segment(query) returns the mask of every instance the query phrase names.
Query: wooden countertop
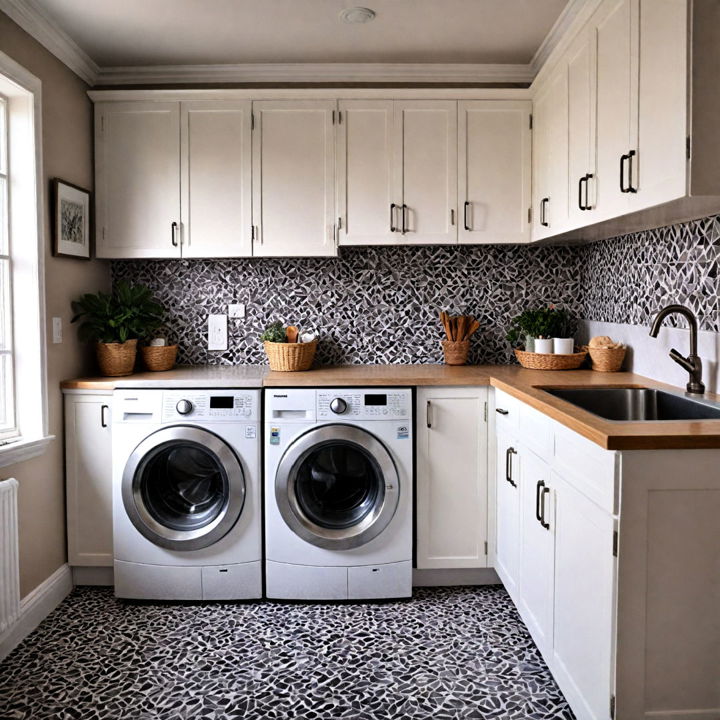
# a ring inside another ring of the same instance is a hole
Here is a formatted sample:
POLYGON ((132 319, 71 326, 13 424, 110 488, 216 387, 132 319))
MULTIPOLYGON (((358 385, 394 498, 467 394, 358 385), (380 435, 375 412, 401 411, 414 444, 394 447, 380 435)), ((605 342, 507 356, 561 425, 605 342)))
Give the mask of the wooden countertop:
MULTIPOLYGON (((601 373, 585 370, 555 372, 527 370, 516 366, 468 366, 422 365, 360 365, 325 367, 307 372, 290 373, 274 372, 263 366, 180 367, 165 373, 143 373, 121 378, 84 378, 62 382, 63 390, 111 390, 123 387, 166 387, 171 384, 175 387, 277 387, 450 386, 494 386, 526 403, 606 449, 619 450, 720 448, 720 420, 641 422, 614 422, 605 420, 544 392, 542 387, 649 387, 678 392, 678 388, 631 373, 601 373)), ((720 402, 720 396, 707 394, 706 398, 720 402)))

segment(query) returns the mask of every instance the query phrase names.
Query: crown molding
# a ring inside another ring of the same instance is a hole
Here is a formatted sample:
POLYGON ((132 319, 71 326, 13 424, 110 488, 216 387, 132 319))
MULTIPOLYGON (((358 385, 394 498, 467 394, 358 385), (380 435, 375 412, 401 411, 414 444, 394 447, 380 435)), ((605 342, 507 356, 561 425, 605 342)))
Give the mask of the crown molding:
POLYGON ((0 0, 0 11, 4 13, 55 56, 84 81, 91 86, 95 84, 99 71, 99 67, 72 39, 68 34, 61 30, 39 5, 33 0, 0 0))
POLYGON ((589 5, 588 0, 570 0, 553 25, 536 52, 530 62, 534 77, 546 62, 554 50, 566 36, 584 9, 589 5))
POLYGON ((421 64, 351 63, 266 63, 260 64, 184 65, 123 67, 102 67, 96 79, 96 85, 110 86, 119 85, 181 84, 246 83, 458 83, 468 84, 531 83, 535 74, 529 65, 493 64, 421 64))

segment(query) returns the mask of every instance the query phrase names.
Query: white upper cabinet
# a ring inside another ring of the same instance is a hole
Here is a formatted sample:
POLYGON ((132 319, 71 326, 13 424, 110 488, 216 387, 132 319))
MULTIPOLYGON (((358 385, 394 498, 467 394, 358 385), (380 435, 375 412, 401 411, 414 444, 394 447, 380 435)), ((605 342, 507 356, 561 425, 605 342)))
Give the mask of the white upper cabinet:
POLYGON ((407 244, 452 244, 457 242, 457 101, 430 100, 395 102, 396 137, 401 139, 396 148, 396 166, 400 171, 401 206, 398 221, 403 237, 401 241, 407 244))
POLYGON ((567 56, 568 98, 568 142, 569 194, 568 205, 570 226, 577 226, 593 221, 596 204, 595 198, 596 178, 596 95, 597 39, 595 28, 591 27, 582 32, 569 49, 567 56))
POLYGON ((302 101, 262 101, 254 103, 255 128, 253 138, 253 219, 255 227, 254 256, 324 256, 337 254, 334 203, 335 136, 333 119, 337 112, 336 102, 332 100, 302 101))
POLYGON ((568 79, 566 68, 561 65, 553 73, 539 91, 534 103, 534 133, 533 158, 534 176, 533 203, 533 220, 534 238, 539 239, 556 234, 567 228, 568 222, 568 79))
POLYGON ((178 103, 154 102, 98 103, 95 107, 96 192, 96 253, 99 258, 177 258, 181 255, 180 202, 180 107, 178 103))
POLYGON ((252 254, 251 231, 251 101, 222 101, 218 102, 190 102, 181 104, 182 226, 182 257, 225 257, 248 256, 252 254))
POLYGON ((530 127, 531 103, 524 101, 461 101, 458 107, 458 224, 459 242, 463 244, 484 243, 522 243, 530 240, 529 212, 531 205, 531 131, 530 127))
POLYGON ((351 100, 339 102, 337 177, 338 215, 340 219, 339 245, 365 245, 394 244, 400 240, 399 217, 397 206, 401 204, 401 196, 396 189, 394 104, 392 100, 351 100))

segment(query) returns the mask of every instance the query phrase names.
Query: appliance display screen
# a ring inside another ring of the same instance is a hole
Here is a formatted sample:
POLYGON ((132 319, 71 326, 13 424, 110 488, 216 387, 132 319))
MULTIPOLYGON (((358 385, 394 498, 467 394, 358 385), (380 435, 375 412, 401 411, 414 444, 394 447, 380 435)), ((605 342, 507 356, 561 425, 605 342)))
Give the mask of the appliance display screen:
POLYGON ((210 409, 232 409, 233 407, 234 400, 233 396, 210 396, 210 409))
POLYGON ((387 405, 387 394, 365 394, 365 406, 383 406, 387 405))

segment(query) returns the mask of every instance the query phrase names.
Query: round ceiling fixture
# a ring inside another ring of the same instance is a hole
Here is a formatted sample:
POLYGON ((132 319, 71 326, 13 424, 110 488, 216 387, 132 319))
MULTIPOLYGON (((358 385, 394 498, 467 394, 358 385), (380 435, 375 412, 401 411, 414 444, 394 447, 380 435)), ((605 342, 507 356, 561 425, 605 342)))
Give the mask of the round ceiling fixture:
POLYGON ((376 17, 376 13, 371 9, 364 7, 350 7, 340 12, 340 19, 347 24, 362 24, 370 22, 376 17))

